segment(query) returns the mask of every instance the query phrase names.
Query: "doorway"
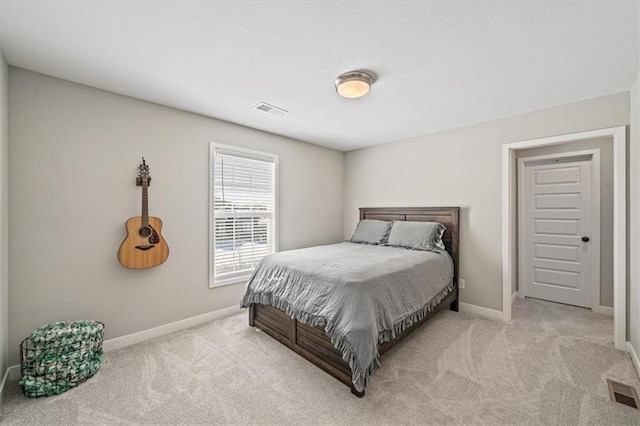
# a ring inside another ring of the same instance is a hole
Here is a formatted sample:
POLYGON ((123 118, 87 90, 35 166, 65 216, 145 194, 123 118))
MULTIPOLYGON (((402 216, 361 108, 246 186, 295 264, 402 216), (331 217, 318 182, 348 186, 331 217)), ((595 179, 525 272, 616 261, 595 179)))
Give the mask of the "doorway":
POLYGON ((617 127, 516 142, 503 145, 502 155, 503 209, 502 219, 503 227, 503 242, 502 246, 503 260, 503 321, 511 321, 511 307, 513 290, 517 281, 517 178, 516 151, 528 148, 557 145, 577 141, 598 138, 610 138, 613 148, 613 297, 614 341, 616 349, 625 350, 626 338, 626 247, 627 243, 626 220, 626 126, 617 127))
POLYGON ((520 298, 529 297, 592 309, 596 313, 601 313, 600 305, 612 306, 613 281, 611 244, 604 245, 608 251, 601 260, 601 213, 601 183, 605 201, 602 205, 604 228, 609 231, 604 237, 612 244, 612 217, 606 214, 612 208, 612 146, 607 138, 541 148, 527 149, 516 152, 518 167, 518 270, 517 293, 520 298), (590 145, 598 148, 586 151, 562 152, 544 155, 529 156, 533 153, 569 150, 586 145, 590 145), (601 148, 605 155, 605 177, 601 179, 600 162, 601 148), (601 301, 601 263, 603 267, 602 284, 605 288, 604 302, 601 301))

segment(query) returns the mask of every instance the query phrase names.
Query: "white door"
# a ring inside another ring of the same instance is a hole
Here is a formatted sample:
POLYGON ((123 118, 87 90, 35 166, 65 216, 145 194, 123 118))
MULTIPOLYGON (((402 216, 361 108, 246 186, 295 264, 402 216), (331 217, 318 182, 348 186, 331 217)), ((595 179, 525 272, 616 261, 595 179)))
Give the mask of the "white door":
POLYGON ((584 307, 592 307, 591 228, 592 230, 591 160, 546 164, 522 164, 524 171, 520 174, 523 178, 521 205, 521 243, 520 266, 525 296, 584 307))

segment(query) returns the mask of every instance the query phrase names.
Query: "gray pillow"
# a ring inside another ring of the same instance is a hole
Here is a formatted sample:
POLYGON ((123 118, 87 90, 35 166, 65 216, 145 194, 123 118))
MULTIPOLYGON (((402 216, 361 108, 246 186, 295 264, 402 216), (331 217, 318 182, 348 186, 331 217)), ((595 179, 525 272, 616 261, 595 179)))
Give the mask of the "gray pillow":
POLYGON ((388 245, 402 247, 419 250, 438 251, 445 248, 442 240, 442 236, 446 230, 445 226, 437 222, 424 222, 402 221, 396 221, 393 224, 388 240, 388 245))
POLYGON ((392 222, 387 221, 364 219, 359 222, 350 241, 358 243, 379 244, 386 244, 392 222))

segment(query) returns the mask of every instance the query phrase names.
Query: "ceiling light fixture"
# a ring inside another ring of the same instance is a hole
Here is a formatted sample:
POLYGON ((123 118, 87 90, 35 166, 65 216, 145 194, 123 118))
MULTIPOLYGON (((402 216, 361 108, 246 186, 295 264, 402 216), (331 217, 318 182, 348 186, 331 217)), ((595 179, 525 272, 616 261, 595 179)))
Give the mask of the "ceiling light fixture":
POLYGON ((375 76, 371 73, 366 71, 351 71, 341 74, 336 78, 335 83, 336 90, 339 95, 346 98, 358 98, 368 93, 372 84, 375 80, 375 76))

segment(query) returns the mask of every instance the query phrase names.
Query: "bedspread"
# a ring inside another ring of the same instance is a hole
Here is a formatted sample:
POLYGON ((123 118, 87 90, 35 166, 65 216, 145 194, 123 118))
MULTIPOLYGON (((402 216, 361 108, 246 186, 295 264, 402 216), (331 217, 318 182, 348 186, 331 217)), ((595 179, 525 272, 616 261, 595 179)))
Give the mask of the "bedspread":
POLYGON ((360 392, 365 388, 372 373, 379 365, 379 345, 395 337, 430 312, 453 288, 453 261, 446 251, 433 252, 412 250, 401 248, 344 242, 342 243, 281 252, 265 257, 257 267, 248 282, 241 306, 247 308, 253 303, 271 305, 285 312, 293 318, 309 325, 323 328, 351 368, 354 387, 360 392))

